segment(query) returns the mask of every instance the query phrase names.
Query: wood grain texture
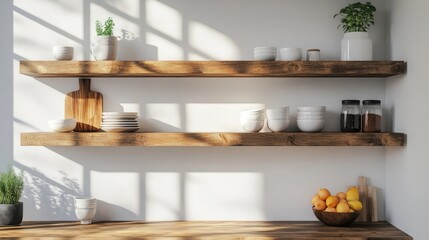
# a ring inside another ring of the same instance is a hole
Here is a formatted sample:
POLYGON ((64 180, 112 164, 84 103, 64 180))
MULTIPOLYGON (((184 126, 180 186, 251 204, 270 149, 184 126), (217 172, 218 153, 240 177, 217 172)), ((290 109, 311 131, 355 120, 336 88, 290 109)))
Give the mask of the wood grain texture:
POLYGON ((402 61, 20 61, 20 73, 35 77, 387 77, 405 73, 406 67, 406 63, 402 61))
POLYGON ((65 100, 65 118, 75 118, 77 122, 77 125, 74 131, 77 132, 97 132, 100 130, 102 117, 103 105, 103 98, 102 94, 90 90, 91 79, 79 79, 79 90, 67 94, 65 100))
POLYGON ((90 225, 81 225, 76 222, 29 222, 25 222, 20 226, 8 226, 0 227, 0 238, 17 239, 132 239, 187 239, 192 240, 201 239, 224 240, 262 240, 285 239, 328 240, 338 239, 347 240, 381 239, 386 240, 412 240, 410 236, 386 222, 372 223, 354 223, 347 227, 333 227, 327 226, 319 222, 184 222, 181 221, 177 222, 101 222, 90 225))
POLYGON ((102 132, 92 133, 40 133, 21 133, 21 145, 24 146, 404 146, 405 140, 405 134, 399 133, 340 133, 336 132, 330 133, 106 133, 102 132))
POLYGON ((359 200, 361 201, 362 205, 361 213, 360 214, 357 220, 359 222, 369 222, 368 219, 368 212, 369 210, 367 204, 367 181, 366 177, 362 176, 359 176, 358 181, 359 200))
POLYGON ((369 211, 369 222, 378 222, 378 204, 377 191, 377 187, 373 186, 368 186, 368 190, 367 188, 368 193, 367 204, 369 211))

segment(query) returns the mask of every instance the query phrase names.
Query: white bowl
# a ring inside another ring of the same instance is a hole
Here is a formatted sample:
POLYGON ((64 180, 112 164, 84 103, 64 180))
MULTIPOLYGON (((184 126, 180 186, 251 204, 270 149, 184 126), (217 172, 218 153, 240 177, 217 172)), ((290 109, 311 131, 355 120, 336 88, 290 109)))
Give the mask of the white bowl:
POLYGON ((74 55, 74 49, 73 47, 63 46, 54 46, 52 49, 52 53, 54 58, 57 60, 72 60, 74 55))
POLYGON ((276 53, 254 53, 254 58, 255 60, 264 61, 274 61, 276 59, 277 55, 276 53))
POLYGON ((311 112, 305 111, 299 111, 297 112, 298 116, 323 116, 325 115, 325 111, 309 111, 311 112))
POLYGON ((51 124, 69 124, 76 123, 76 120, 73 118, 69 119, 59 119, 49 120, 48 123, 51 124))
POLYGON ((281 119, 288 118, 289 116, 289 107, 284 107, 284 108, 266 109, 266 114, 268 119, 281 119))
POLYGON ((57 132, 69 132, 74 130, 77 124, 75 119, 60 119, 56 120, 52 120, 48 121, 48 125, 51 130, 57 132))
POLYGON ((53 55, 54 59, 61 61, 63 61, 72 60, 74 55, 72 54, 74 53, 55 53, 54 51, 53 55))
POLYGON ((297 117, 297 120, 325 120, 325 118, 323 117, 297 117))
POLYGON ((247 114, 252 115, 259 114, 263 114, 265 113, 265 109, 254 109, 250 110, 242 111, 241 114, 247 114))
POLYGON ((242 122, 241 120, 241 125, 244 131, 247 132, 258 132, 262 130, 264 126, 264 122, 266 121, 259 121, 243 120, 242 122))
POLYGON ((326 106, 316 106, 312 107, 297 107, 298 112, 325 112, 326 110, 326 106))
POLYGON ((81 224, 91 224, 93 219, 94 219, 96 211, 96 208, 76 208, 75 211, 75 213, 77 217, 81 222, 81 224))
POLYGON ((268 47, 265 46, 261 47, 256 47, 255 46, 254 51, 277 51, 277 48, 275 47, 268 47))
POLYGON ((286 48, 281 48, 280 51, 280 55, 282 60, 287 61, 298 61, 302 60, 302 48, 288 47, 286 48))
POLYGON ((246 120, 253 121, 263 121, 265 120, 265 116, 264 115, 258 116, 254 115, 256 116, 241 116, 240 119, 242 121, 248 121, 246 120))
POLYGON ((268 127, 270 131, 275 132, 280 132, 284 131, 288 128, 290 121, 288 120, 274 120, 268 119, 267 122, 267 127, 268 127))
POLYGON ((303 132, 318 132, 322 130, 324 126, 325 122, 325 120, 298 120, 297 123, 299 129, 303 132))
POLYGON ((63 52, 73 52, 74 48, 69 46, 54 46, 52 49, 53 53, 54 51, 63 52))

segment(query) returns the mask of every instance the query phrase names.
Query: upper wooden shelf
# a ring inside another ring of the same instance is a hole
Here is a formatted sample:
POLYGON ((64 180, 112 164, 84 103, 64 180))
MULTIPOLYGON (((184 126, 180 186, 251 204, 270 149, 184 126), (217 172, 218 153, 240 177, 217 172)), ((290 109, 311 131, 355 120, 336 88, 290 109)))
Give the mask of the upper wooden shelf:
POLYGON ((405 73, 406 65, 405 61, 20 61, 20 72, 26 75, 45 78, 52 77, 74 77, 78 78, 89 77, 204 77, 378 77, 388 77, 405 73))
POLYGON ((21 145, 24 146, 405 146, 405 134, 401 133, 350 133, 334 132, 312 133, 216 133, 121 133, 91 132, 85 133, 21 133, 21 145))

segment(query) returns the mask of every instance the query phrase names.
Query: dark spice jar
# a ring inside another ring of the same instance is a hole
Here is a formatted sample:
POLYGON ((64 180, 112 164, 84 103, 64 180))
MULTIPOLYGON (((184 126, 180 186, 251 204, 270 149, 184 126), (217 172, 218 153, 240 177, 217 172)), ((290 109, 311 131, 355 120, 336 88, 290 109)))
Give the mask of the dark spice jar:
POLYGON ((341 131, 344 132, 360 132, 361 128, 361 118, 360 101, 358 100, 343 100, 342 102, 341 123, 341 131))
POLYGON ((365 132, 380 132, 381 130, 382 110, 381 105, 381 101, 379 100, 365 100, 364 102, 363 100, 362 115, 362 131, 365 132))

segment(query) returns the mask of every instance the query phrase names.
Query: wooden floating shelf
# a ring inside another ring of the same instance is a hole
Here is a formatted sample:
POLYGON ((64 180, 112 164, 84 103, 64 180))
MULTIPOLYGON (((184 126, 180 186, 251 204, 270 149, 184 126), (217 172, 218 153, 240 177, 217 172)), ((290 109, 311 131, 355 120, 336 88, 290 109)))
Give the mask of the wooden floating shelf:
POLYGON ((252 221, 234 222, 218 221, 212 222, 204 221, 192 221, 188 222, 180 221, 172 221, 170 222, 95 222, 91 225, 82 225, 78 222, 23 222, 21 226, 2 226, 1 230, 1 236, 8 239, 43 239, 47 238, 64 239, 78 238, 87 239, 150 239, 154 240, 159 239, 189 239, 196 240, 200 239, 233 240, 262 240, 285 239, 300 239, 313 240, 328 239, 333 240, 337 239, 360 240, 368 239, 399 240, 412 240, 413 238, 399 229, 386 222, 368 223, 354 223, 347 227, 331 227, 318 222, 256 222, 252 221))
POLYGON ((308 133, 108 133, 104 132, 82 133, 21 133, 21 145, 24 146, 179 146, 183 147, 188 146, 405 146, 405 134, 401 133, 342 133, 338 132, 308 133))
POLYGON ((378 77, 387 77, 405 73, 406 65, 405 61, 20 61, 20 73, 31 76, 44 78, 55 77, 73 77, 77 78, 90 77, 104 77, 108 78, 115 77, 378 77))

